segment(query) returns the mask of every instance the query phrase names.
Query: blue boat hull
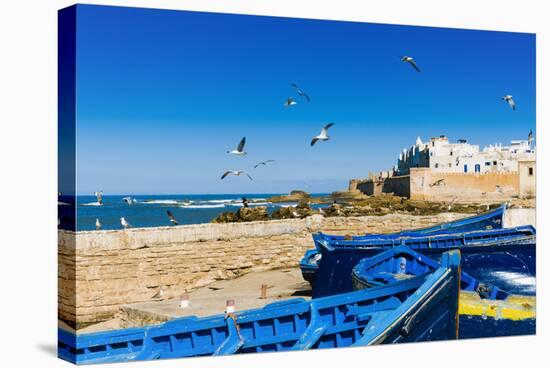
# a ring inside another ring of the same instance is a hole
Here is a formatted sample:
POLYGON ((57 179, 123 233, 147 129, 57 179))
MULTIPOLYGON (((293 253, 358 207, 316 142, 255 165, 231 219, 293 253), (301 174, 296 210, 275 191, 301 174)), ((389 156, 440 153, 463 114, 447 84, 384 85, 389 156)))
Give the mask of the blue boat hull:
MULTIPOLYGON (((532 236, 518 236, 515 240, 508 238, 502 241, 495 239, 482 243, 459 244, 460 242, 444 241, 440 244, 432 243, 435 247, 429 248, 422 242, 405 244, 422 254, 438 260, 443 251, 451 249, 460 249, 463 256, 462 269, 472 276, 484 281, 490 282, 500 288, 510 292, 526 294, 519 282, 516 286, 510 285, 509 281, 501 271, 517 270, 520 277, 526 277, 532 279, 536 276, 536 251, 535 246, 536 238, 532 236)), ((354 267, 365 257, 371 257, 387 249, 391 249, 392 245, 383 246, 331 247, 321 247, 321 257, 313 286, 313 297, 316 298, 336 294, 353 290, 353 286, 351 274, 354 267)))
POLYGON ((120 362, 134 360, 146 360, 195 356, 330 348, 404 342, 457 339, 460 252, 449 252, 442 257, 442 265, 431 274, 419 276, 400 283, 308 301, 297 299, 269 304, 265 307, 231 314, 200 318, 190 317, 173 320, 160 325, 146 327, 77 335, 60 329, 58 335, 59 356, 63 359, 79 364, 120 362))
MULTIPOLYGON (((506 205, 502 205, 494 210, 467 218, 441 224, 430 227, 413 230, 409 230, 390 234, 367 234, 360 236, 354 236, 351 240, 360 240, 378 238, 394 239, 406 236, 409 237, 458 232, 465 232, 494 229, 501 229, 503 226, 503 220, 506 209, 506 205)), ((303 278, 313 286, 315 279, 315 275, 318 269, 319 254, 319 250, 316 248, 307 251, 300 262, 300 266, 303 278)), ((330 240, 343 240, 348 238, 344 236, 323 234, 316 234, 318 239, 330 240)))

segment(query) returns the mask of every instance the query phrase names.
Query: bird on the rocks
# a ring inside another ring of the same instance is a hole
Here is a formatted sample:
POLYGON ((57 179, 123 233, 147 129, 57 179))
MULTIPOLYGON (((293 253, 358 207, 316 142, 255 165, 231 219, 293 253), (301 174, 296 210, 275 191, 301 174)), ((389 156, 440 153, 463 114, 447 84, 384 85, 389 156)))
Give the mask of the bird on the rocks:
POLYGON ((242 203, 244 208, 248 208, 249 206, 249 200, 247 198, 243 197, 242 198, 242 203))
POLYGON ((306 98, 307 101, 310 102, 310 99, 308 95, 304 92, 294 83, 290 84, 295 88, 299 96, 306 98))
POLYGON ((166 212, 170 222, 175 225, 178 225, 178 222, 174 215, 170 212, 172 211, 167 210, 166 212))
POLYGON ((318 141, 328 141, 329 139, 328 133, 328 129, 334 125, 333 123, 329 123, 323 127, 319 135, 315 136, 311 141, 310 145, 312 146, 318 141))
POLYGON ((231 174, 231 175, 240 176, 241 174, 245 174, 250 180, 254 180, 253 179, 249 174, 242 170, 238 170, 234 171, 233 170, 229 170, 225 172, 221 177, 222 180, 231 174))
POLYGON ((406 62, 410 64, 417 72, 420 72, 420 70, 415 61, 412 57, 408 56, 403 56, 401 59, 402 62, 406 62))
POLYGON ((506 101, 509 105, 512 110, 515 110, 516 109, 516 105, 512 95, 506 95, 502 97, 502 100, 506 101))
POLYGON ((244 151, 244 147, 246 142, 246 137, 243 137, 239 143, 236 149, 229 151, 227 151, 227 153, 239 156, 243 156, 247 154, 248 153, 244 151))
POLYGON ((455 202, 456 202, 458 198, 456 195, 449 204, 448 206, 448 210, 450 211, 455 202))

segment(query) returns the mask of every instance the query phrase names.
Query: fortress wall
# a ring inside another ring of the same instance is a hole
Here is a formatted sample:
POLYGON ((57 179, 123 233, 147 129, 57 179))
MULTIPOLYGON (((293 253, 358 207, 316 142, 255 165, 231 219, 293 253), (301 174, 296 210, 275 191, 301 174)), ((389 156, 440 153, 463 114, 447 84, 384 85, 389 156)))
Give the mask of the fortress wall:
POLYGON ((499 173, 485 173, 481 174, 471 173, 442 173, 434 172, 429 169, 421 168, 413 168, 410 175, 411 195, 411 199, 416 200, 451 200, 457 196, 462 200, 482 200, 486 199, 497 200, 505 200, 518 195, 519 191, 519 176, 517 172, 499 173), (434 185, 439 180, 443 180, 442 185, 434 185), (502 194, 497 191, 497 185, 502 188, 502 194))

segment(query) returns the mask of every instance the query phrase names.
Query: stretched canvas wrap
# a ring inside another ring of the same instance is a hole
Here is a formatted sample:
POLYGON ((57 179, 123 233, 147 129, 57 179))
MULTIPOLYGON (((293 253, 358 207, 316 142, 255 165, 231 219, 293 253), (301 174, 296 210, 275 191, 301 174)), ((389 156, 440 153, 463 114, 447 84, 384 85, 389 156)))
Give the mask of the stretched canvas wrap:
POLYGON ((79 364, 346 347, 529 334, 536 333, 535 243, 536 164, 535 115, 535 35, 518 33, 86 5, 75 5, 59 11, 59 136, 58 355, 62 359, 79 364))

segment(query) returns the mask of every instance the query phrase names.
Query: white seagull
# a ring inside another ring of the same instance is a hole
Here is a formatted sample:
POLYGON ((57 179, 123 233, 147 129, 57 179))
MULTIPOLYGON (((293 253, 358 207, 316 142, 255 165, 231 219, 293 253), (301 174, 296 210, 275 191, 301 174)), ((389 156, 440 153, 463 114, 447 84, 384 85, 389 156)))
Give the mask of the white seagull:
POLYGON ((436 186, 446 185, 445 184, 445 179, 440 179, 434 182, 435 183, 430 184, 431 187, 436 186))
POLYGON ((103 196, 103 192, 102 191, 98 191, 93 194, 96 196, 97 200, 97 202, 100 206, 103 205, 102 196, 103 196))
POLYGON ((270 160, 272 159, 264 161, 257 163, 258 164, 254 165, 254 168, 256 168, 261 165, 262 165, 266 166, 267 164, 268 163, 275 162, 275 160, 270 160))
POLYGON ((403 56, 401 59, 402 62, 406 62, 410 64, 417 72, 420 72, 420 70, 415 61, 412 57, 408 56, 403 56))
POLYGON ((312 146, 318 141, 327 141, 329 140, 328 131, 329 128, 334 125, 333 123, 329 123, 322 128, 321 133, 317 136, 313 138, 310 144, 312 146))
POLYGON ((178 222, 174 216, 171 212, 172 211, 167 210, 166 212, 169 219, 172 224, 177 225, 178 225, 178 222))
POLYGON ((129 197, 125 197, 121 199, 128 205, 131 205, 137 202, 134 198, 127 196, 129 197))
POLYGON ((253 180, 251 176, 249 174, 242 170, 232 171, 234 170, 229 170, 225 172, 221 177, 222 180, 226 177, 231 174, 236 176, 240 176, 241 174, 245 174, 251 180, 253 180))
POLYGON ((512 95, 504 95, 506 96, 502 97, 502 100, 506 101, 512 109, 513 110, 517 109, 516 108, 516 105, 512 95))
POLYGON ((120 220, 122 226, 126 229, 130 227, 131 227, 131 226, 124 217, 121 217, 120 220))
POLYGON ((308 95, 304 92, 294 83, 292 83, 291 86, 293 86, 296 90, 299 96, 304 97, 305 97, 308 102, 310 102, 310 99, 308 95))
POLYGON ((285 100, 284 106, 288 108, 289 107, 297 104, 297 102, 293 99, 289 97, 286 101, 285 100))
POLYGON ((97 217, 95 223, 96 230, 100 230, 102 225, 99 219, 97 217))
POLYGON ((246 137, 243 137, 239 143, 236 149, 235 149, 231 151, 227 151, 227 153, 240 156, 243 156, 247 154, 248 153, 244 151, 244 147, 246 142, 246 137))

